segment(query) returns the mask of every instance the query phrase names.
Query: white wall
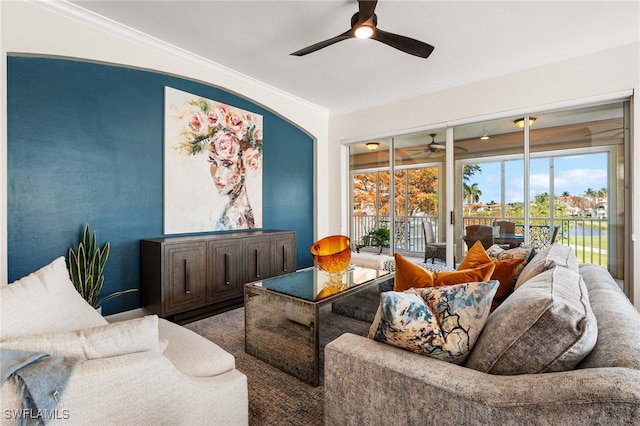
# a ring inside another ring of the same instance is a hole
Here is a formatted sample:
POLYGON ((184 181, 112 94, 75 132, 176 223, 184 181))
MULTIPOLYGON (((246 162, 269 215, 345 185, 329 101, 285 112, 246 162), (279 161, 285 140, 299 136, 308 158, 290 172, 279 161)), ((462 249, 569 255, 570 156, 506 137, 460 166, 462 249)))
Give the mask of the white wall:
MULTIPOLYGON (((330 233, 348 233, 348 181, 345 149, 342 142, 408 133, 413 129, 435 126, 440 127, 455 121, 476 118, 480 121, 486 115, 516 112, 536 112, 573 103, 627 91, 634 91, 633 111, 635 126, 632 130, 633 145, 633 182, 636 194, 640 194, 640 120, 639 115, 640 105, 640 42, 595 54, 540 67, 385 105, 330 117, 330 158, 328 162, 332 168, 329 172, 331 193, 329 212, 331 218, 330 233)), ((640 260, 640 195, 633 198, 632 237, 632 259, 640 260)), ((636 307, 640 309, 640 267, 634 267, 632 278, 632 299, 636 307)))
MULTIPOLYGON (((0 21, 1 25, 0 42, 2 52, 0 74, 1 85, 0 124, 0 191, 0 283, 7 283, 7 190, 6 71, 6 58, 8 54, 25 54, 58 56, 109 63, 162 72, 198 81, 223 88, 260 104, 300 127, 316 139, 316 170, 327 170, 328 112, 285 93, 261 84, 212 64, 183 55, 160 44, 151 45, 144 39, 136 40, 126 39, 112 31, 99 29, 87 22, 85 15, 72 18, 73 8, 66 11, 55 11, 23 1, 0 1, 0 21)), ((330 192, 326 181, 321 177, 316 182, 316 235, 326 235, 328 227, 326 194, 330 192)))

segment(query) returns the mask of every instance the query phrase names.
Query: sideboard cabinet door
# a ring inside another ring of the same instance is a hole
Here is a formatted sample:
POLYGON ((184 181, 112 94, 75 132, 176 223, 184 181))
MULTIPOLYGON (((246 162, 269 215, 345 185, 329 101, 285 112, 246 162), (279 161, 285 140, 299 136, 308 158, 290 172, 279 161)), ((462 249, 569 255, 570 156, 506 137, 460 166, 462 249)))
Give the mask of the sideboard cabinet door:
POLYGON ((209 258, 209 290, 208 301, 212 303, 229 299, 235 297, 242 296, 244 283, 242 272, 242 262, 243 256, 241 239, 236 238, 225 240, 222 239, 208 242, 209 258))
POLYGON ((271 251, 272 246, 271 238, 268 234, 263 236, 256 236, 245 238, 244 243, 245 275, 245 282, 252 282, 266 279, 272 277, 271 266, 272 266, 271 251))
POLYGON ((272 270, 272 276, 276 276, 291 273, 296 271, 297 260, 296 249, 296 236, 295 232, 283 232, 272 235, 272 257, 273 261, 272 270))
POLYGON ((188 243, 186 244, 173 244, 165 246, 165 268, 164 275, 167 281, 162 290, 165 294, 163 298, 164 303, 163 309, 165 316, 191 309, 197 308, 206 304, 207 291, 206 284, 206 266, 207 262, 206 255, 207 248, 206 243, 188 243))

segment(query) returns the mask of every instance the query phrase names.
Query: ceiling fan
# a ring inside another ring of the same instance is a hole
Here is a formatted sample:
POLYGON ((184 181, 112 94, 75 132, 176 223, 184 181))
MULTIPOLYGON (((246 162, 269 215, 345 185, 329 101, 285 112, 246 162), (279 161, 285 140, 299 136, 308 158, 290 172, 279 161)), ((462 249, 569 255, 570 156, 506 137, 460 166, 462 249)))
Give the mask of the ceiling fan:
POLYGON ((351 19, 351 29, 337 36, 291 53, 291 55, 298 56, 302 56, 316 51, 340 41, 356 37, 361 38, 370 38, 378 41, 400 50, 406 53, 423 58, 427 58, 433 51, 434 47, 426 43, 407 37, 383 31, 377 28, 377 15, 374 13, 377 1, 358 0, 359 7, 359 11, 354 14, 351 19))
MULTIPOLYGON (((413 156, 414 158, 418 156, 424 156, 426 152, 426 157, 431 158, 440 158, 444 157, 444 151, 446 150, 446 146, 435 142, 436 133, 429 134, 432 140, 425 148, 419 148, 419 154, 413 156)), ((467 149, 459 146, 454 146, 454 153, 457 154, 463 153, 467 151, 467 149)))

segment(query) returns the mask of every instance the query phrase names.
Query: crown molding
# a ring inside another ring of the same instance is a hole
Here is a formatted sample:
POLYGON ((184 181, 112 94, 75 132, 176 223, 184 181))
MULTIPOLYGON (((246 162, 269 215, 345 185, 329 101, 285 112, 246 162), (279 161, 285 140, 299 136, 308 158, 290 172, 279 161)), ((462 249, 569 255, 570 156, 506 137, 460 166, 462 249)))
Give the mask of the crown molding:
POLYGON ((47 1, 43 0, 25 0, 29 3, 106 32, 120 37, 151 49, 203 68, 237 81, 241 83, 272 94, 285 99, 293 103, 327 114, 329 110, 305 100, 292 94, 265 83, 195 54, 185 49, 181 48, 115 21, 64 0, 47 1))

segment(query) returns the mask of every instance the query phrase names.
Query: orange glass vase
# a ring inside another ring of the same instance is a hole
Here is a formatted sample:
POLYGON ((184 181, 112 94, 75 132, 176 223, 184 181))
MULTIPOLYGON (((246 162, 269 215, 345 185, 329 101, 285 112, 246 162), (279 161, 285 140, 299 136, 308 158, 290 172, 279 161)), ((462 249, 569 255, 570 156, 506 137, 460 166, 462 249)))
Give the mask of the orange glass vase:
POLYGON ((351 255, 351 246, 349 237, 341 235, 334 235, 322 239, 316 242, 312 245, 310 250, 317 265, 320 269, 328 273, 335 273, 343 271, 347 269, 350 263, 351 255))

